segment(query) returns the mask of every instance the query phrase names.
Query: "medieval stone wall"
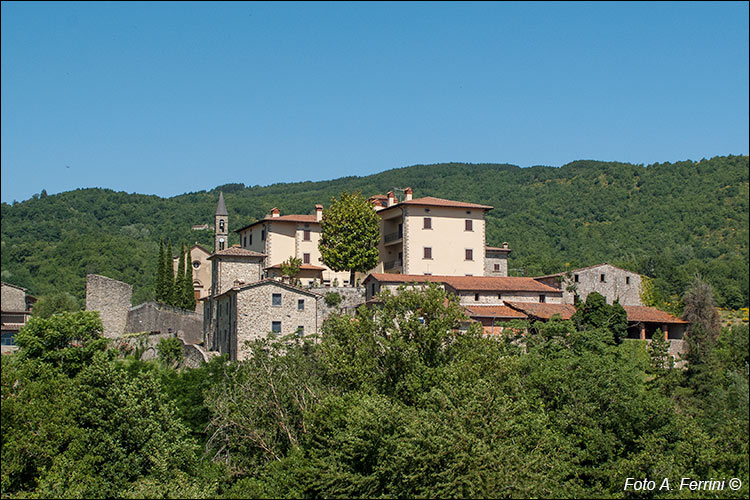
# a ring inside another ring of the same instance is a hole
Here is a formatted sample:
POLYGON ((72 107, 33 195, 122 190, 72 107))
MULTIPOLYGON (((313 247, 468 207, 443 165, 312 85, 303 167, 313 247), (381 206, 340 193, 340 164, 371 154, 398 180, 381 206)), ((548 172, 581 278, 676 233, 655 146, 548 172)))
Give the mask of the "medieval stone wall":
POLYGON ((125 333, 132 294, 132 286, 126 283, 99 275, 89 274, 86 279, 86 310, 99 311, 104 329, 104 338, 117 338, 125 333))
POLYGON ((151 332, 172 333, 182 339, 189 344, 197 344, 203 341, 203 319, 201 314, 195 312, 158 304, 154 302, 146 302, 129 310, 125 331, 129 333, 142 332, 151 332))
POLYGON ((20 288, 2 283, 1 289, 0 302, 2 305, 2 310, 5 311, 22 312, 26 311, 26 294, 24 290, 20 288))
POLYGON ((221 256, 223 257, 213 259, 212 272, 213 288, 213 294, 216 295, 222 294, 233 287, 236 280, 242 281, 246 284, 254 283, 261 279, 262 271, 259 260, 250 261, 246 258, 234 258, 230 256, 221 256))
POLYGON ((343 313, 354 314, 357 308, 365 302, 365 291, 364 287, 316 287, 309 290, 322 296, 318 303, 318 321, 319 327, 325 319, 333 313, 343 313), (338 293, 341 298, 341 303, 337 306, 328 306, 325 301, 325 295, 332 292, 338 293))

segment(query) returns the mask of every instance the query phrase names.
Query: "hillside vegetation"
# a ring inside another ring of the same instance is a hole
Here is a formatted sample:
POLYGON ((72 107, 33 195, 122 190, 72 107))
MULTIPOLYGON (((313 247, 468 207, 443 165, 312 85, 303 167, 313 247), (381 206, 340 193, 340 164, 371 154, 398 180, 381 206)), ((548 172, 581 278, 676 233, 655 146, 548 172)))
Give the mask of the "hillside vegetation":
MULTIPOLYGON (((49 196, 43 194, 13 205, 2 203, 2 280, 25 287, 35 296, 65 290, 83 299, 86 273, 97 273, 134 284, 134 302, 152 298, 159 238, 170 238, 174 244, 198 242, 211 249, 212 231, 193 231, 192 224, 211 224, 220 189, 225 195, 231 231, 253 222, 276 206, 284 213, 312 213, 316 202, 328 206, 332 197, 343 191, 359 190, 366 196, 412 186, 416 197, 431 196, 494 205, 487 217, 487 245, 498 245, 507 240, 513 251, 510 258, 511 275, 535 276, 606 262, 651 276, 664 301, 681 294, 696 273, 713 283, 720 305, 735 308, 748 306, 748 156, 727 156, 701 160, 655 164, 647 166, 613 162, 578 161, 559 167, 520 167, 504 164, 459 164, 415 165, 364 177, 347 177, 329 181, 250 186, 229 183, 214 189, 165 198, 100 189, 82 189, 49 196)), ((231 234, 230 244, 238 242, 236 234, 231 234)))

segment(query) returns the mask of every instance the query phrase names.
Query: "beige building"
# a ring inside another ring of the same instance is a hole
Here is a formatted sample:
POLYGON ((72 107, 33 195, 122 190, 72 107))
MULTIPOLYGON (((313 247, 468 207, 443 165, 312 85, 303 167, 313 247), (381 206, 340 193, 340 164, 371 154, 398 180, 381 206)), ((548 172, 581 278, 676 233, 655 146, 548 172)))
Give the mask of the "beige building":
POLYGON ((405 188, 405 200, 398 202, 392 191, 387 194, 384 204, 382 197, 377 196, 370 199, 381 219, 381 240, 379 245, 380 263, 372 272, 421 275, 464 276, 485 276, 485 214, 493 207, 432 197, 414 198, 411 188, 405 188))
POLYGON ((640 274, 604 263, 598 265, 572 270, 568 272, 554 274, 533 278, 540 282, 556 288, 563 292, 563 301, 567 304, 573 304, 575 295, 579 296, 584 302, 589 293, 597 292, 604 296, 608 304, 612 304, 617 299, 622 306, 643 306, 640 296, 641 288, 641 276, 640 274))
POLYGON ((242 360, 248 357, 246 342, 266 337, 270 333, 280 335, 295 334, 300 336, 318 333, 318 312, 320 295, 273 279, 266 279, 251 284, 234 286, 212 299, 217 313, 212 320, 216 323, 212 328, 204 328, 205 333, 204 344, 208 349, 229 355, 231 360, 242 360))
POLYGON ((280 276, 280 264, 292 257, 300 259, 303 267, 299 279, 303 285, 310 285, 313 281, 331 286, 336 282, 340 285, 349 285, 349 271, 336 272, 330 269, 323 263, 318 246, 321 236, 321 224, 324 206, 317 204, 314 215, 301 215, 295 214, 281 215, 279 208, 272 209, 270 214, 258 221, 235 231, 239 234, 241 247, 247 250, 265 254, 264 269, 269 277, 280 276))
POLYGON ((0 302, 2 309, 0 313, 1 321, 1 344, 2 354, 12 353, 16 351, 15 336, 28 320, 30 316, 32 307, 36 299, 27 293, 26 289, 18 286, 1 282, 0 302))

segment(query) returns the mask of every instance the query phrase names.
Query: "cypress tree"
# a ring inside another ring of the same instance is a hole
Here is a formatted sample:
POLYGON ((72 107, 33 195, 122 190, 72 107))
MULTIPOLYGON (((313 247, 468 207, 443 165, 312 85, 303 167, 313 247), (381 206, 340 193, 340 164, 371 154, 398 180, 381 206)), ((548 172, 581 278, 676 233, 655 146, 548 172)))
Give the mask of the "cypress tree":
POLYGON ((189 252, 186 256, 185 274, 184 283, 184 301, 183 308, 190 310, 195 310, 196 302, 194 293, 193 284, 192 263, 190 258, 188 258, 189 252))
POLYGON ((164 288, 165 282, 165 270, 164 268, 165 252, 163 237, 160 241, 159 255, 158 260, 156 273, 155 292, 155 299, 157 302, 164 303, 164 296, 165 292, 164 288))
POLYGON ((174 283, 173 306, 182 308, 184 305, 184 291, 185 269, 185 246, 183 241, 180 247, 180 251, 177 271, 175 277, 174 283))
POLYGON ((168 242, 167 253, 164 260, 165 280, 165 292, 164 303, 168 305, 174 305, 174 283, 175 281, 173 265, 173 251, 171 242, 171 238, 168 242))

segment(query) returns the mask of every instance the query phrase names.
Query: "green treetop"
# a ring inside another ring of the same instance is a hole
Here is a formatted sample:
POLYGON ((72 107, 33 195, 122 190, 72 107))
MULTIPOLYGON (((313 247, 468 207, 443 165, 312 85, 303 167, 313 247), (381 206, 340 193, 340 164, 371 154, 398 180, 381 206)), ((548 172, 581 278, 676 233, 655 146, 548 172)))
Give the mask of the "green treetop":
POLYGON ((350 271, 350 285, 355 287, 355 272, 365 272, 375 267, 378 262, 379 224, 379 218, 371 205, 359 192, 351 193, 343 192, 338 199, 332 197, 332 203, 328 210, 324 213, 322 223, 322 232, 319 247, 323 261, 330 268, 335 271, 350 271))

